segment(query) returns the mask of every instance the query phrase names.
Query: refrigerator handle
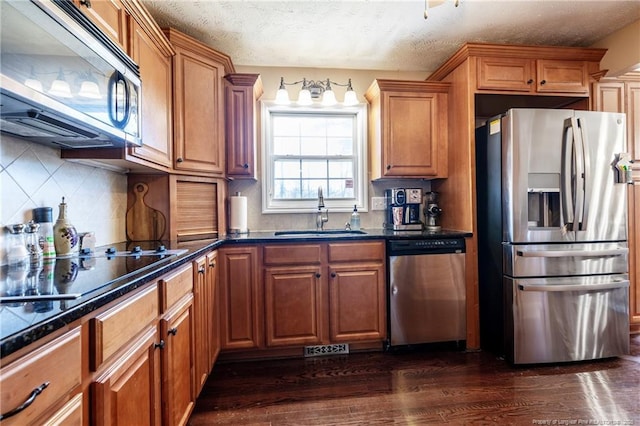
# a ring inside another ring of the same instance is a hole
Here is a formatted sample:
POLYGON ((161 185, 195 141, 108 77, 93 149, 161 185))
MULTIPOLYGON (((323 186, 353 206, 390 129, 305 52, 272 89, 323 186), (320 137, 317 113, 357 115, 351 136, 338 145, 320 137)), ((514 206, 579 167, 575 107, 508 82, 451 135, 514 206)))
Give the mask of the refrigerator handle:
POLYGON ((629 288, 629 280, 624 280, 622 281, 616 281, 598 284, 583 284, 555 285, 533 284, 518 284, 518 289, 522 291, 533 292, 531 291, 544 292, 559 292, 578 291, 582 292, 587 291, 597 291, 612 290, 622 288, 629 288))
POLYGON ((588 143, 583 121, 581 118, 576 118, 577 126, 580 130, 577 134, 579 141, 578 146, 581 153, 578 159, 581 165, 581 183, 579 187, 579 190, 582 194, 581 204, 579 206, 580 210, 580 214, 577 220, 579 224, 579 230, 583 231, 587 229, 588 215, 588 211, 591 193, 589 184, 591 171, 588 143))
POLYGON ((561 226, 565 227, 569 231, 573 230, 574 215, 574 197, 572 185, 572 176, 571 176, 574 147, 574 133, 573 124, 570 117, 564 120, 563 133, 562 150, 561 157, 561 186, 560 194, 561 202, 561 226), (568 136, 569 130, 573 132, 570 140, 568 136))
POLYGON ((517 250, 516 255, 520 257, 527 257, 532 258, 543 257, 547 258, 552 257, 592 257, 615 256, 623 256, 628 255, 628 248, 614 248, 612 249, 586 250, 517 250))

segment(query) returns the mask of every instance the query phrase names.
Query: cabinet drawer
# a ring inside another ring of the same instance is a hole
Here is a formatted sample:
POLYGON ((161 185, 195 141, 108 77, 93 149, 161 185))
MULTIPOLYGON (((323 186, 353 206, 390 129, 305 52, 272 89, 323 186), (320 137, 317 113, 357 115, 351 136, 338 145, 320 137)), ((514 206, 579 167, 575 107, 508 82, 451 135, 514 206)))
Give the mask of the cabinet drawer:
POLYGON ((155 320, 159 313, 159 301, 156 284, 133 296, 128 300, 90 320, 90 326, 92 342, 91 367, 94 371, 105 361, 123 346, 127 344, 148 324, 155 320))
POLYGON ((384 242, 379 241, 371 242, 364 242, 351 243, 328 243, 328 262, 354 262, 377 261, 383 261, 385 254, 384 242))
POLYGON ((164 277, 160 281, 161 307, 162 312, 164 312, 168 309, 185 295, 189 293, 193 292, 193 270, 190 264, 189 264, 164 277))
POLYGON ((277 265, 312 264, 317 264, 321 262, 321 245, 317 244, 286 244, 284 245, 268 245, 264 246, 264 264, 269 265, 277 265))
POLYGON ((82 350, 80 328, 77 328, 60 337, 12 363, 0 370, 0 392, 1 396, 0 405, 4 414, 24 403, 35 389, 46 383, 50 384, 39 394, 28 408, 2 422, 3 425, 23 425, 30 424, 36 419, 47 412, 51 412, 52 406, 65 397, 76 387, 81 384, 82 350))

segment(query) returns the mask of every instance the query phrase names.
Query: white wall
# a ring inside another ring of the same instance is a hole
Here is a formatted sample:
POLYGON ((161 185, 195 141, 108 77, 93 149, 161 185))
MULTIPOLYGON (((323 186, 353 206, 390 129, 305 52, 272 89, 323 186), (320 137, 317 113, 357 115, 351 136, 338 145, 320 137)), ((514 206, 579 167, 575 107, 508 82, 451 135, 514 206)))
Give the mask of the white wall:
POLYGON ((619 76, 633 70, 640 71, 640 20, 631 24, 595 43, 592 47, 601 48, 607 48, 608 50, 601 62, 601 69, 608 69, 607 77, 614 77, 619 76))

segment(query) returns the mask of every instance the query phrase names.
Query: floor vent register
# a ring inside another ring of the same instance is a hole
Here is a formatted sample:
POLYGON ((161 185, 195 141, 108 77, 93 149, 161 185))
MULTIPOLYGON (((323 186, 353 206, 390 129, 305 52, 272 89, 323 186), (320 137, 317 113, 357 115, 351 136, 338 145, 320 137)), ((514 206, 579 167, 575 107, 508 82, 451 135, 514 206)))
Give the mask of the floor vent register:
POLYGON ((304 357, 312 357, 332 355, 341 354, 349 354, 349 344, 331 344, 327 345, 304 346, 304 357))

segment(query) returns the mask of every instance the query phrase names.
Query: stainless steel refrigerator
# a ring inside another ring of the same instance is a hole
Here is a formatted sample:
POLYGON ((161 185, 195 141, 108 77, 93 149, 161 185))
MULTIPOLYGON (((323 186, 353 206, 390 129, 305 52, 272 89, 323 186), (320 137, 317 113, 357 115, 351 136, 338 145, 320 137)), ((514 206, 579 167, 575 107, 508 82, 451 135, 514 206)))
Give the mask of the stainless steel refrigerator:
POLYGON ((501 116, 488 120, 487 124, 476 131, 476 151, 479 282, 481 347, 503 354, 514 364, 547 363, 595 359, 626 354, 629 349, 629 295, 626 186, 616 168, 616 163, 626 147, 624 114, 552 109, 511 109, 501 116))

